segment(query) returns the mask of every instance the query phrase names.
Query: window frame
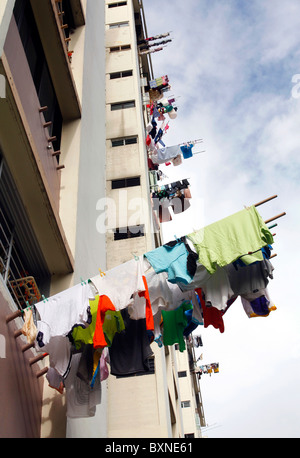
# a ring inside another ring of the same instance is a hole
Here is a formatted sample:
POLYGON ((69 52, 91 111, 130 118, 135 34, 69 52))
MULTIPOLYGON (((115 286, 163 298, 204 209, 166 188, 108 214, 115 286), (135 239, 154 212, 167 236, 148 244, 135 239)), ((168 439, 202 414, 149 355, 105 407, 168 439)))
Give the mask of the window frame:
POLYGON ((126 71, 114 72, 113 72, 109 74, 110 78, 110 80, 120 79, 121 78, 125 78, 133 76, 133 70, 124 70, 126 71))
POLYGON ((124 137, 111 139, 111 147, 113 148, 131 145, 136 144, 138 144, 138 136, 131 136, 129 137, 124 137))
POLYGON ((135 108, 136 107, 136 103, 135 100, 128 100, 130 101, 126 101, 114 103, 110 103, 111 111, 117 111, 125 109, 135 108))
POLYGON ((134 226, 117 228, 114 231, 114 241, 127 240, 133 238, 137 238, 146 236, 145 235, 145 228, 144 224, 134 226), (140 229, 136 232, 132 232, 131 229, 133 228, 140 229))
POLYGON ((136 187, 141 185, 140 178, 142 177, 138 176, 135 176, 137 177, 129 177, 121 179, 116 179, 111 182, 112 183, 111 188, 114 189, 120 189, 130 187, 136 187), (117 185, 117 184, 119 182, 124 184, 120 186, 117 185), (135 179, 136 181, 136 182, 134 181, 135 179))

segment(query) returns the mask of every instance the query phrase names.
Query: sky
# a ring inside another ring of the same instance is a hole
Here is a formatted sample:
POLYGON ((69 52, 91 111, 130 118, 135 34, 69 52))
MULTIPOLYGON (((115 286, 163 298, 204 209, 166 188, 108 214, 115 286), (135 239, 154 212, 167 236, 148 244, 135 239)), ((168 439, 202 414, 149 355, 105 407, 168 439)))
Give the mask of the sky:
POLYGON ((178 166, 161 167, 169 182, 188 177, 192 196, 192 206, 181 215, 173 217, 173 221, 162 224, 165 242, 203 227, 273 195, 279 197, 257 208, 264 221, 285 211, 287 215, 275 221, 273 253, 274 278, 267 287, 277 309, 266 318, 247 318, 239 298, 224 316, 225 330, 223 334, 211 326, 205 329, 200 325, 194 333, 201 335, 203 343, 197 354, 204 354, 199 364, 220 363, 220 373, 202 376, 200 383, 207 427, 201 433, 208 438, 300 438, 300 305, 297 287, 299 280, 299 250, 298 237, 300 226, 300 7, 299 0, 185 0, 143 0, 149 37, 170 31, 172 40, 163 50, 152 55, 154 77, 168 75, 172 90, 166 94, 176 97, 177 119, 170 120, 169 129, 163 139, 167 146, 198 139, 204 140, 193 148, 193 152, 204 151, 178 166))

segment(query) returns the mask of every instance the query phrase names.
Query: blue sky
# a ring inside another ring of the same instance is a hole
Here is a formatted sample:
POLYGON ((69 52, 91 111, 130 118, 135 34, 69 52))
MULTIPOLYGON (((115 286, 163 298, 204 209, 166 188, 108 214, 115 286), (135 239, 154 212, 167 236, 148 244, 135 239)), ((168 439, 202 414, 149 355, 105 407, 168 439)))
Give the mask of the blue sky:
POLYGON ((265 220, 286 210, 287 215, 276 222, 274 250, 278 255, 273 261, 275 272, 269 290, 278 310, 265 319, 247 319, 239 301, 225 316, 225 333, 221 334, 213 328, 196 330, 203 336, 203 363, 220 361, 220 373, 201 378, 201 387, 207 423, 214 426, 205 433, 209 437, 300 437, 300 423, 299 367, 300 355, 300 307, 297 288, 299 273, 298 257, 299 251, 298 236, 300 228, 300 98, 292 97, 293 75, 300 74, 300 4, 298 0, 230 0, 226 1, 218 0, 144 0, 148 32, 152 35, 171 31, 172 42, 164 50, 152 56, 155 77, 168 74, 178 108, 178 117, 170 122, 170 128, 164 139, 167 146, 203 137, 203 143, 194 149, 206 152, 187 160, 179 167, 163 167, 170 180, 190 177, 192 200, 192 207, 172 222, 164 224, 165 239, 183 235, 277 193, 278 198, 258 209, 265 220))

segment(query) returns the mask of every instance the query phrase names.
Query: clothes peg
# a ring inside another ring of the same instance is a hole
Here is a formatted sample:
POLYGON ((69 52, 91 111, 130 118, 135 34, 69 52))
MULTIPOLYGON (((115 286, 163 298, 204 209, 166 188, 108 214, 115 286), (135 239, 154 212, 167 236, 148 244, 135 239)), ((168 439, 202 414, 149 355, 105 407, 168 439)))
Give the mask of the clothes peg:
POLYGON ((82 279, 84 278, 80 277, 81 285, 83 285, 87 283, 82 279))
POLYGON ((48 300, 43 294, 42 297, 44 303, 48 302, 48 300))
POLYGON ((23 312, 26 310, 28 310, 32 308, 32 306, 28 303, 30 302, 26 301, 26 307, 23 312))
POLYGON ((99 268, 99 272, 101 277, 106 275, 107 274, 100 269, 102 268, 99 268))
POLYGON ((132 253, 133 256, 136 261, 140 260, 139 259, 139 257, 134 254, 136 253, 132 253))

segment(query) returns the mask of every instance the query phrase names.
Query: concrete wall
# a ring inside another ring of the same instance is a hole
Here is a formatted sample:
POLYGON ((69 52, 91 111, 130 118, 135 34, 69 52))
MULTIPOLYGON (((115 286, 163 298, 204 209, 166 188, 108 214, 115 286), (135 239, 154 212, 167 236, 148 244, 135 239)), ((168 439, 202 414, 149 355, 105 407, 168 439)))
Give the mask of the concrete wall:
POLYGON ((43 381, 43 377, 37 379, 36 374, 41 368, 38 363, 30 366, 29 359, 37 355, 30 349, 22 353, 22 348, 27 344, 27 340, 25 336, 14 337, 14 332, 22 328, 24 321, 20 318, 15 319, 7 324, 6 317, 14 313, 16 309, 9 292, 0 275, 0 388, 0 438, 39 438, 40 434, 43 381))
MULTIPOLYGON (((97 201, 105 196, 105 57, 104 34, 104 5, 102 0, 81 0, 85 16, 85 26, 78 27, 71 36, 71 47, 74 51, 71 65, 75 82, 82 108, 82 119, 64 123, 63 127, 61 149, 61 163, 65 165, 61 179, 60 206, 60 215, 66 234, 69 243, 75 258, 75 265, 74 274, 67 276, 53 277, 51 294, 54 294, 79 282, 81 277, 86 279, 97 274, 99 267, 106 269, 106 254, 105 234, 99 232, 96 225, 97 217, 97 201)), ((86 438, 93 437, 106 437, 107 433, 106 414, 106 382, 102 386, 102 402, 97 408, 95 417, 79 419, 68 419, 54 437, 86 438)), ((65 418, 65 402, 64 397, 45 387, 45 397, 52 400, 44 404, 44 422, 43 437, 49 437, 49 426, 61 418, 65 418), (52 405, 58 398, 64 401, 58 415, 49 422, 49 413, 52 405)))
POLYGON ((106 136, 107 166, 106 170, 108 207, 106 224, 109 230, 127 226, 144 225, 145 236, 133 239, 115 241, 112 233, 107 233, 107 267, 111 268, 132 258, 132 252, 142 254, 154 248, 154 241, 151 226, 147 156, 145 144, 145 130, 141 92, 139 63, 137 49, 133 2, 128 1, 126 6, 111 8, 106 7, 106 136), (112 190, 111 179, 140 177, 140 186, 112 190), (137 136, 137 144, 112 147, 111 139, 137 136), (112 111, 110 104, 128 101, 135 101, 135 107, 112 111), (115 79, 110 79, 110 73, 121 72, 132 69, 132 76, 115 79), (130 49, 112 52, 110 48, 125 45, 130 45, 130 49), (129 25, 118 27, 110 27, 127 21, 129 25))

